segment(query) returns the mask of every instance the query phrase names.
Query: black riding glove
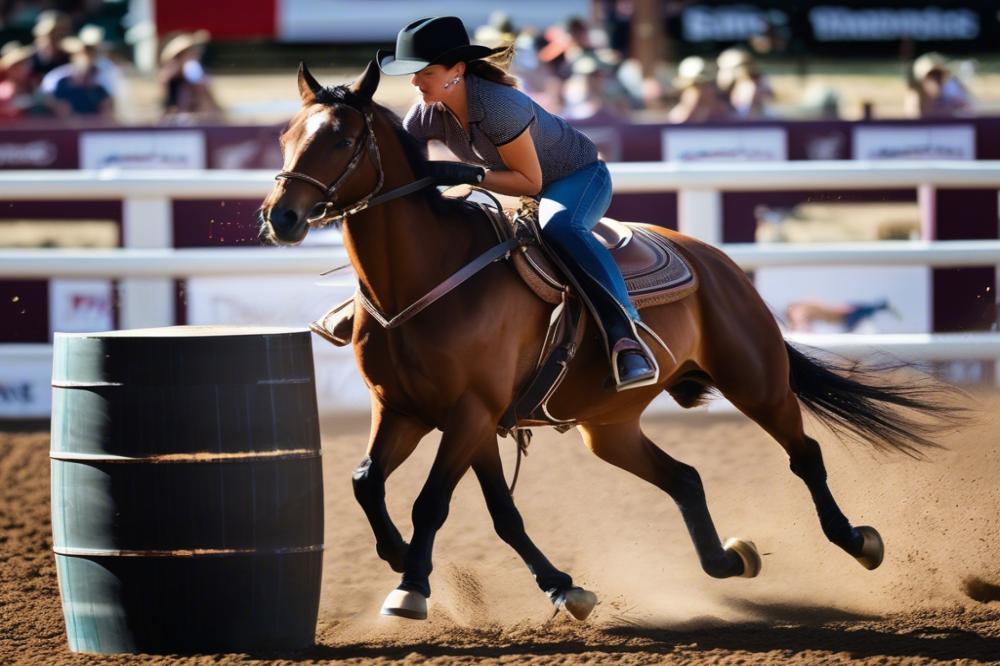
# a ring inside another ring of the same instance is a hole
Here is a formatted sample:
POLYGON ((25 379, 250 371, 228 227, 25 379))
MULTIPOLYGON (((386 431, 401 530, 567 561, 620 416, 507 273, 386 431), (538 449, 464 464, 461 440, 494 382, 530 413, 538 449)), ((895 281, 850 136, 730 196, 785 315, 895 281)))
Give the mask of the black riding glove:
POLYGON ((483 167, 455 161, 429 161, 427 165, 427 174, 435 179, 435 185, 450 186, 464 184, 478 185, 484 180, 486 171, 483 167))

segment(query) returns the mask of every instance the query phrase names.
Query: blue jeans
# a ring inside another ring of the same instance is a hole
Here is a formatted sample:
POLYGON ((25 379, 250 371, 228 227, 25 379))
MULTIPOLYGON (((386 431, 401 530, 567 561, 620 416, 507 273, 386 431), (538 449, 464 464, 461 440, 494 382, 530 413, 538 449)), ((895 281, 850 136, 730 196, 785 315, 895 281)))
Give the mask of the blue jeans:
POLYGON ((618 302, 633 320, 638 320, 639 316, 629 297, 621 272, 608 251, 590 232, 607 210, 612 198, 611 178, 605 162, 598 161, 548 185, 540 194, 539 222, 544 240, 568 263, 575 263, 606 289, 618 302))

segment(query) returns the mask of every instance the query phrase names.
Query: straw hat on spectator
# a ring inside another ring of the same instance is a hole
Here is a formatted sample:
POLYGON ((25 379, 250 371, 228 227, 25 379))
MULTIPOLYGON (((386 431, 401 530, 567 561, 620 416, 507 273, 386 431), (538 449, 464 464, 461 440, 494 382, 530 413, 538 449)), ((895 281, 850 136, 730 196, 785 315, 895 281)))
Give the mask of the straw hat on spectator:
POLYGON ((87 50, 95 51, 104 44, 104 30, 98 26, 93 25, 89 25, 81 29, 78 35, 64 38, 60 43, 60 47, 65 51, 72 54, 78 53, 87 50))
POLYGON ((210 33, 206 30, 198 30, 198 31, 187 33, 182 33, 173 37, 167 41, 162 50, 160 56, 160 63, 167 63, 180 55, 189 49, 202 46, 206 44, 210 41, 210 33))
POLYGON ((47 10, 40 13, 33 28, 32 32, 35 37, 50 36, 58 32, 64 34, 70 33, 72 29, 72 22, 69 16, 63 12, 56 10, 47 10))
POLYGON ((6 43, 0 51, 0 71, 6 71, 19 64, 29 59, 34 55, 35 51, 34 47, 23 45, 16 41, 6 43))
POLYGON ((733 70, 740 66, 748 64, 752 62, 752 55, 746 50, 739 47, 731 47, 721 52, 717 58, 717 64, 720 69, 727 70, 733 70))
POLYGON ((677 76, 673 80, 674 87, 680 89, 686 88, 696 84, 711 83, 715 81, 716 77, 716 68, 715 63, 698 56, 688 56, 679 63, 677 76))
POLYGON ((85 45, 96 47, 102 47, 105 43, 105 30, 98 25, 87 25, 80 29, 77 36, 85 45))
POLYGON ((913 64, 913 74, 916 79, 920 80, 924 78, 933 71, 937 70, 945 73, 949 72, 947 61, 940 53, 934 52, 929 52, 918 57, 913 64))
POLYGON ((491 48, 508 46, 514 42, 517 35, 512 21, 508 13, 502 10, 496 10, 490 16, 487 23, 476 28, 473 39, 477 43, 491 48))

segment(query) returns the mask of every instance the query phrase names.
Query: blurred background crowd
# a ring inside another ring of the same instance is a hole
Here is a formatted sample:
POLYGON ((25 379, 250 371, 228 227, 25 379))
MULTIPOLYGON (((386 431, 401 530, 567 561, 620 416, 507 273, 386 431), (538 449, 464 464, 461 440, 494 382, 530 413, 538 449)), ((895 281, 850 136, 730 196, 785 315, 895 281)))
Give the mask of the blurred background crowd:
MULTIPOLYGON (((468 24, 473 41, 492 46, 513 43, 516 52, 510 67, 524 89, 544 107, 572 119, 672 122, 737 122, 748 119, 789 118, 953 117, 970 115, 999 103, 988 95, 977 101, 977 90, 988 88, 978 77, 979 62, 971 58, 957 59, 921 48, 909 37, 894 40, 879 58, 855 64, 808 56, 782 13, 774 12, 715 52, 684 53, 693 50, 668 34, 667 25, 693 6, 699 2, 615 0, 564 3, 585 11, 547 25, 535 25, 500 9, 480 25, 468 24), (881 76, 881 82, 866 86, 859 73, 881 76), (637 17, 640 11, 650 12, 654 27, 650 35, 650 17, 637 17)), ((195 29, 158 34, 153 0, 8 0, 0 4, 0 123, 77 118, 129 123, 247 120, 285 107, 269 105, 277 93, 266 85, 245 82, 247 74, 270 71, 291 58, 295 45, 282 45, 255 37, 242 42, 229 38, 221 48, 206 29, 195 29)), ((319 42, 298 46, 320 68, 349 70, 378 44, 343 45, 332 38, 325 54, 319 42)), ((409 20, 393 7, 393 23, 409 20)), ((724 35, 712 45, 725 44, 724 35)), ((430 6, 409 11, 428 12, 430 6)))

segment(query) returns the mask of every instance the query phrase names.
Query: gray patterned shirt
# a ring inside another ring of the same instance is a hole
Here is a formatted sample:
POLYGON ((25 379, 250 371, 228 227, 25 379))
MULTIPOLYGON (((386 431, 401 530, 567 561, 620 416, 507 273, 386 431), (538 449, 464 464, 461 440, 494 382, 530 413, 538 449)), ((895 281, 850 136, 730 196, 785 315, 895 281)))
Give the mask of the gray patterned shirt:
POLYGON ((429 104, 417 103, 409 111, 403 121, 404 128, 419 141, 437 140, 443 142, 460 160, 496 170, 507 170, 497 148, 517 138, 529 126, 541 167, 543 178, 543 188, 598 160, 597 150, 592 141, 561 118, 546 111, 520 90, 469 74, 464 80, 467 87, 469 126, 468 134, 453 114, 441 103, 429 104))

